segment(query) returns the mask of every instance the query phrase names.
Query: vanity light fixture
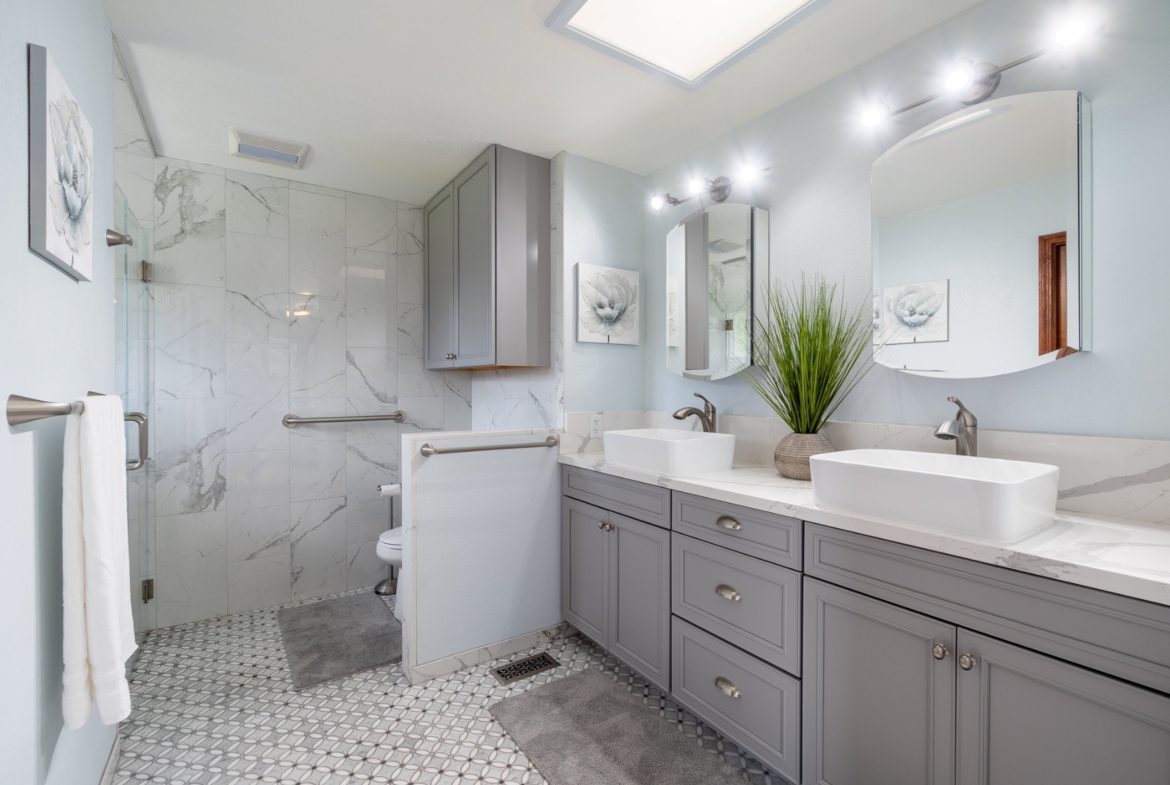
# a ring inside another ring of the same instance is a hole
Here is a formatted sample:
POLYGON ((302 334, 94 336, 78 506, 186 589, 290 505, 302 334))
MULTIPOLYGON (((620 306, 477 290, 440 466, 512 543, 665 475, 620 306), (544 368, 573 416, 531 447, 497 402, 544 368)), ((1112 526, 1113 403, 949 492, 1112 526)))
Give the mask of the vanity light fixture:
POLYGON ((685 196, 675 196, 669 192, 652 195, 649 201, 650 208, 657 211, 668 205, 675 206, 696 198, 709 197, 713 202, 722 203, 730 197, 734 184, 749 187, 757 182, 768 167, 760 167, 753 164, 743 164, 737 170, 736 177, 719 176, 712 179, 699 176, 691 178, 687 183, 685 196))
POLYGON ((937 92, 896 109, 891 109, 882 102, 874 102, 864 108, 858 115, 858 122, 862 127, 873 130, 881 127, 890 119, 943 97, 952 97, 966 105, 975 105, 991 97, 998 88, 1003 73, 1047 54, 1068 51, 1084 44, 1103 27, 1103 19, 1096 10, 1082 7, 1067 12, 1053 24, 1044 40, 1044 48, 1000 66, 987 62, 977 62, 967 59, 958 60, 948 65, 939 78, 937 92))

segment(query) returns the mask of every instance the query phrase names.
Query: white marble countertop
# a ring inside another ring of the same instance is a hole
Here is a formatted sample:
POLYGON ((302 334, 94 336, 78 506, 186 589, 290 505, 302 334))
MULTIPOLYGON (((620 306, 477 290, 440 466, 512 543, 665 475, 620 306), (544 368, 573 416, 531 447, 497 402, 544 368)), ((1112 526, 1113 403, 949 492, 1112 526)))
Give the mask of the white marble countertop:
POLYGON ((1170 528, 1058 511, 1053 525, 1016 544, 992 543, 937 530, 914 527, 887 520, 865 518, 823 510, 814 503, 811 482, 780 478, 772 467, 742 467, 701 477, 662 476, 630 468, 606 464, 601 453, 561 454, 561 463, 777 514, 781 514, 849 531, 1170 606, 1170 528))

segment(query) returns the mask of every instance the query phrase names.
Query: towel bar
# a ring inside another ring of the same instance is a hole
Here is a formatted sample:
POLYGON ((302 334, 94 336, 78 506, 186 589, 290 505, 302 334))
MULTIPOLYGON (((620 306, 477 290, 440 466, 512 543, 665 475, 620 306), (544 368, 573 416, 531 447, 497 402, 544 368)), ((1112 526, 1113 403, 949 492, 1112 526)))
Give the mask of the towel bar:
MULTIPOLYGON (((84 401, 60 402, 49 402, 14 394, 8 397, 6 409, 7 422, 12 427, 52 417, 84 412, 84 401)), ((149 444, 148 418, 142 412, 127 412, 124 416, 125 421, 135 423, 138 427, 138 459, 126 462, 128 472, 142 468, 147 460, 149 444)))

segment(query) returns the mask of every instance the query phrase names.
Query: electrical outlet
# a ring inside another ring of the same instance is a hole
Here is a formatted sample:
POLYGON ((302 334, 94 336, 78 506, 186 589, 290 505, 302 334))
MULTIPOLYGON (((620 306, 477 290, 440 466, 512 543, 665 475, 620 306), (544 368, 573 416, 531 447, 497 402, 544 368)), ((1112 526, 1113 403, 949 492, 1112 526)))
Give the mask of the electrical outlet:
POLYGON ((602 414, 591 414, 590 417, 589 438, 593 439, 602 437, 602 414))

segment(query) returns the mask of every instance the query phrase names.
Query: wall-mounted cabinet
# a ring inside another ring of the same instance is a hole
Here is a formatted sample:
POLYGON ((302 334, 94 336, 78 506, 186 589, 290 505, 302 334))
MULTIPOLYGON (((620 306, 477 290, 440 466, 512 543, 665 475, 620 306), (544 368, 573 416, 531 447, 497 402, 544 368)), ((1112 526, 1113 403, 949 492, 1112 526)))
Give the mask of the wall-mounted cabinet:
POLYGON ((429 201, 424 210, 426 247, 425 368, 432 369, 546 366, 550 356, 550 161, 494 144, 429 201))

